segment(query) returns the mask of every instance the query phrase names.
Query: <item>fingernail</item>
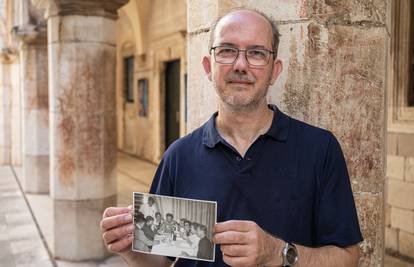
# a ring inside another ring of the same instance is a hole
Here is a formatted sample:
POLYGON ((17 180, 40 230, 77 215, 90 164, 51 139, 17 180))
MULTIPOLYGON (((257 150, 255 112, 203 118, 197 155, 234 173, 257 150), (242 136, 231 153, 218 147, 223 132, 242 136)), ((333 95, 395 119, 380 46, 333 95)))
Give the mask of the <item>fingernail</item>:
POLYGON ((132 220, 132 215, 130 214, 128 214, 124 216, 124 221, 127 221, 128 222, 132 220))

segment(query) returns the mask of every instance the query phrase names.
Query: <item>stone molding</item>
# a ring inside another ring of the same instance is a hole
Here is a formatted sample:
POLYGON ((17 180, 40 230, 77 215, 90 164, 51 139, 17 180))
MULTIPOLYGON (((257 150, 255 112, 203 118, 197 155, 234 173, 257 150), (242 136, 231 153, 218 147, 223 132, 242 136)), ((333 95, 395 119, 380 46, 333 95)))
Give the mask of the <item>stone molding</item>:
POLYGON ((12 32, 13 36, 17 39, 26 44, 47 44, 47 27, 44 25, 40 25, 26 24, 28 25, 24 25, 13 27, 12 32))
POLYGON ((10 64, 14 62, 17 58, 17 53, 15 49, 10 47, 2 47, 0 51, 0 64, 10 64))
POLYGON ((47 18, 55 16, 82 15, 80 16, 101 16, 116 19, 118 18, 117 10, 123 6, 123 5, 127 4, 129 0, 49 0, 48 11, 47 9, 46 16, 47 18))

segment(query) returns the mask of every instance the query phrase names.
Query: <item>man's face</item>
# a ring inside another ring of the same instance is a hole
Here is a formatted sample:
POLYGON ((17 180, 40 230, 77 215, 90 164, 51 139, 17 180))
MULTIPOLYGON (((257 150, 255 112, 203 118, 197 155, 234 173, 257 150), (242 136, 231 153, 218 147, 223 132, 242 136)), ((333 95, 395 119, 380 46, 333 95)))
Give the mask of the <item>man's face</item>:
MULTIPOLYGON (((269 85, 274 83, 282 68, 280 60, 273 60, 273 55, 272 53, 268 64, 264 66, 252 66, 248 64, 245 56, 245 52, 239 52, 239 56, 233 64, 222 64, 215 62, 212 50, 212 55, 204 57, 203 64, 205 70, 208 77, 213 83, 222 103, 234 109, 241 109, 251 107, 255 107, 266 101, 266 97, 269 85)), ((250 11, 237 11, 227 15, 217 24, 213 46, 230 46, 238 49, 259 48, 263 48, 272 51, 272 32, 270 24, 261 16, 250 11)))
POLYGON ((145 223, 150 226, 152 225, 154 221, 152 220, 150 220, 145 223))
POLYGON ((187 222, 184 223, 184 228, 186 231, 187 232, 191 231, 190 230, 190 224, 187 222))
POLYGON ((200 237, 204 237, 205 236, 204 232, 200 227, 197 231, 197 235, 200 237))
POLYGON ((160 221, 161 217, 161 215, 160 214, 156 214, 155 217, 157 221, 160 221))
POLYGON ((171 222, 173 218, 171 217, 173 216, 168 215, 166 218, 168 222, 171 222))

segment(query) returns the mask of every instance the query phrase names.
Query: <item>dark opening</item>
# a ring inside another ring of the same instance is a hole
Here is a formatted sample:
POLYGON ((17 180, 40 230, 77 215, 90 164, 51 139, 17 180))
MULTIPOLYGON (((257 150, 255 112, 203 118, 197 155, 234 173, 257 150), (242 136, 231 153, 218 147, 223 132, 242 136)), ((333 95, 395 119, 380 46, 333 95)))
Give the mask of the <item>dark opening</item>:
POLYGON ((411 14, 410 33, 410 37, 411 41, 410 42, 410 68, 408 94, 408 106, 413 107, 414 107, 414 3, 411 3, 411 14))
POLYGON ((166 149, 177 139, 179 138, 179 124, 180 116, 179 112, 180 94, 180 60, 176 60, 166 63, 165 78, 166 91, 165 108, 165 141, 166 149))
POLYGON ((134 102, 133 82, 134 64, 134 58, 135 57, 132 56, 124 58, 124 84, 125 98, 126 102, 134 102))

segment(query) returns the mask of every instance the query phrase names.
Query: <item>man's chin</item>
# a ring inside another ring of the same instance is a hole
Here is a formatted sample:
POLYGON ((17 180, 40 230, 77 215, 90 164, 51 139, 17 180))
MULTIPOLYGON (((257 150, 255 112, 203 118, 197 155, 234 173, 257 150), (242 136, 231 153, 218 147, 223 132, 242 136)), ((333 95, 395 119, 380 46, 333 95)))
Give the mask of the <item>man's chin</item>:
POLYGON ((250 109, 253 107, 257 106, 257 102, 251 99, 228 99, 224 101, 226 105, 230 107, 235 110, 239 110, 250 109))

